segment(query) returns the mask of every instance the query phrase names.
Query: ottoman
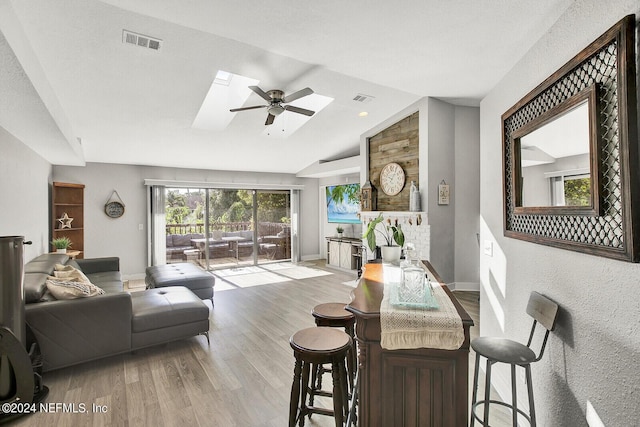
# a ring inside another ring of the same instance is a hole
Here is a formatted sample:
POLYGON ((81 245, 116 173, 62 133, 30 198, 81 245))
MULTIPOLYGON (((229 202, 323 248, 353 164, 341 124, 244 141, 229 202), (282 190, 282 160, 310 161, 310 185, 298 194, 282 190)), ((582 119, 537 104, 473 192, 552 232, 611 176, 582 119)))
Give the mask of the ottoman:
POLYGON ((213 288, 215 284, 215 277, 211 274, 202 270, 193 263, 176 263, 170 264, 147 267, 145 281, 147 285, 147 289, 167 287, 168 286, 183 286, 187 288, 202 299, 210 299, 213 307, 213 288))
POLYGON ((179 286, 150 289, 144 291, 131 293, 132 312, 131 333, 132 331, 131 341, 132 349, 137 349, 157 344, 189 337, 200 334, 204 334, 209 342, 208 332, 209 328, 209 309, 203 301, 187 288, 179 286))

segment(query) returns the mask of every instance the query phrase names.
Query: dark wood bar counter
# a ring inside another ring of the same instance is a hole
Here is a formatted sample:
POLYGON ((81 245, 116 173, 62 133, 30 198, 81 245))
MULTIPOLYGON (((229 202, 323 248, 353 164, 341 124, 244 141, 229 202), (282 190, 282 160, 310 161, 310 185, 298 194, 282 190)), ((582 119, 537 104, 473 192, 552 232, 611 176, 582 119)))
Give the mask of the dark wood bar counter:
MULTIPOLYGON (((359 354, 359 394, 358 419, 360 427, 419 426, 432 426, 459 427, 468 425, 468 379, 469 329, 474 322, 445 285, 443 288, 453 303, 462 321, 464 332, 464 342, 458 350, 446 350, 427 348, 400 350, 386 350, 381 347, 380 307, 384 292, 384 264, 367 264, 358 285, 352 293, 352 302, 345 308, 356 315, 356 336, 359 354)), ((422 261, 427 269, 427 274, 432 282, 443 283, 433 268, 427 261, 422 261)))

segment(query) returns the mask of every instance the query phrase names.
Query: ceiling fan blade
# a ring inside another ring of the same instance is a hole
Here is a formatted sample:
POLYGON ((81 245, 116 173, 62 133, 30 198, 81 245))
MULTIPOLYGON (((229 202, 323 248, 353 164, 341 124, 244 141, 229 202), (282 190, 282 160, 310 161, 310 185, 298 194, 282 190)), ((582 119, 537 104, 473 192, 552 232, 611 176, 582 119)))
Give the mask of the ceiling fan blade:
POLYGON ((309 116, 311 116, 316 112, 306 109, 289 105, 283 107, 287 111, 289 111, 309 116))
POLYGON ((275 117, 273 114, 268 114, 267 118, 265 122, 265 125, 269 125, 273 124, 275 117))
POLYGON ((249 110, 253 109, 264 108, 269 107, 266 105, 258 105, 260 106, 255 106, 245 107, 230 109, 230 112, 235 112, 249 110))
POLYGON ((267 101, 270 102, 272 101, 271 97, 265 92, 260 88, 257 86, 249 86, 249 88, 261 97, 267 101))
POLYGON ((314 91, 308 87, 286 96, 283 100, 283 102, 288 103, 296 100, 305 96, 307 96, 314 93, 314 91))

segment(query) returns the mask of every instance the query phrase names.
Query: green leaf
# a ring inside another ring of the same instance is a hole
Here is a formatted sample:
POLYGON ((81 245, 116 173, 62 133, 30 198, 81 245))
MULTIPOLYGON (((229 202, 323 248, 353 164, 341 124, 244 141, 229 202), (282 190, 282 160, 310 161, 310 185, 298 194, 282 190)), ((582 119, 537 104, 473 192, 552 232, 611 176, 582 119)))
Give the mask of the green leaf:
POLYGON ((404 246, 405 239, 403 231, 401 229, 401 225, 399 224, 395 227, 391 227, 393 231, 393 238, 396 243, 400 246, 404 246))

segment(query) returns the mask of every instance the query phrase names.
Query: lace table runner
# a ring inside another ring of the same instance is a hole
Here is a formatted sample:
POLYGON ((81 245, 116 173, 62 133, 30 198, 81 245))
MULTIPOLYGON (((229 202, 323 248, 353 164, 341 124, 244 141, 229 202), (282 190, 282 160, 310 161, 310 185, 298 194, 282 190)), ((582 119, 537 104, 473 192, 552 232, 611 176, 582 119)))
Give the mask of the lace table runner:
POLYGON ((454 305, 439 283, 432 280, 433 294, 439 305, 439 309, 428 309, 393 306, 390 302, 390 286, 397 286, 397 281, 385 281, 383 298, 380 309, 381 331, 381 347, 387 350, 429 348, 449 350, 456 350, 464 343, 464 332, 461 319, 454 305))

